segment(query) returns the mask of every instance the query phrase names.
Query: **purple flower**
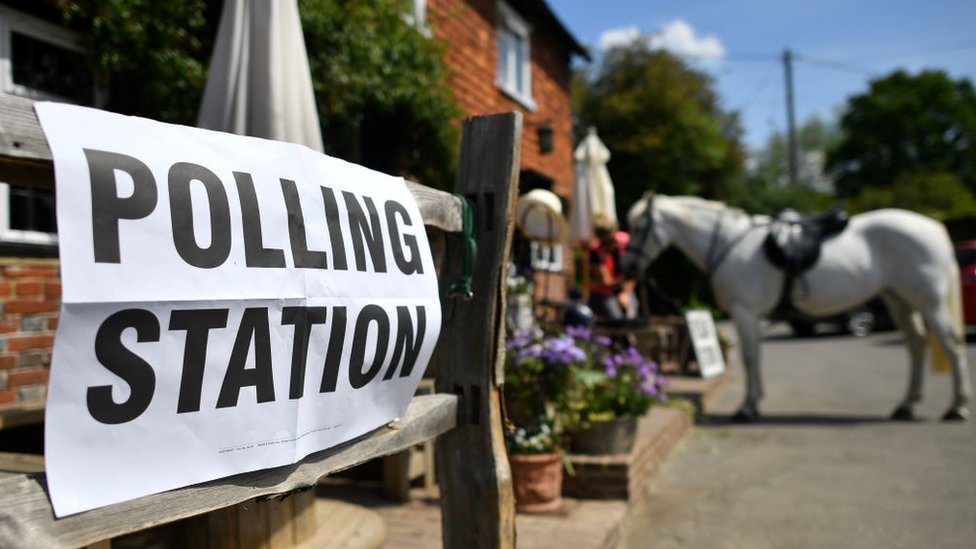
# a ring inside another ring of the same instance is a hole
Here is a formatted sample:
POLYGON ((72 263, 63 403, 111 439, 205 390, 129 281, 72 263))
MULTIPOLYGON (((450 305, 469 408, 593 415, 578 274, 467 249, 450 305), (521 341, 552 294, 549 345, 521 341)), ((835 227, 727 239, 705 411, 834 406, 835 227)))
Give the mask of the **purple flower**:
POLYGON ((643 392, 651 396, 658 396, 660 393, 660 389, 652 382, 645 382, 640 384, 640 387, 643 392))
POLYGON ((584 326, 567 326, 566 331, 567 335, 572 338, 577 339, 588 342, 592 340, 593 335, 592 330, 584 326))

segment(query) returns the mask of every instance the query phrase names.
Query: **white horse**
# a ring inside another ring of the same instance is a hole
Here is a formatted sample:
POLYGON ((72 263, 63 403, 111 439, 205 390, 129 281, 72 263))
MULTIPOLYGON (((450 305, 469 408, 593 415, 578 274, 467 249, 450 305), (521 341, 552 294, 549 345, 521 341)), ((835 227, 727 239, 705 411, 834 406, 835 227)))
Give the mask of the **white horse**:
MULTIPOLYGON (((926 345, 925 326, 935 336, 951 362, 955 397, 942 419, 961 420, 968 418, 971 389, 964 348, 964 331, 961 317, 959 272, 951 242, 943 225, 927 217, 904 210, 884 209, 852 216, 845 230, 824 242, 820 259, 792 285, 792 302, 800 312, 816 317, 841 312, 881 294, 905 338, 910 356, 910 373, 907 394, 891 416, 895 419, 912 419, 914 405, 922 399, 924 357, 926 345)), ((630 276, 642 274, 661 251, 673 244, 708 275, 718 305, 732 316, 738 332, 746 378, 746 397, 733 419, 747 421, 758 418, 763 388, 760 369, 760 319, 772 312, 779 301, 786 276, 766 259, 762 248, 772 220, 766 216, 752 216, 718 202, 692 197, 670 197, 649 193, 632 207, 628 216, 633 237, 621 261, 621 270, 630 276)))

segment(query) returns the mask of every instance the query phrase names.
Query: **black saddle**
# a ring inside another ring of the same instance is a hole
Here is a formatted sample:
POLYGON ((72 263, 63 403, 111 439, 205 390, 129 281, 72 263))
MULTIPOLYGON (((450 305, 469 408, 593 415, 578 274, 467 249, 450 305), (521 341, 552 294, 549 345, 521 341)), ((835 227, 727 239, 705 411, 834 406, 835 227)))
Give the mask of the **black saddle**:
POLYGON ((786 275, 778 303, 772 313, 772 317, 786 319, 804 316, 795 309, 792 300, 793 287, 795 279, 815 264, 819 258, 823 242, 840 233, 846 228, 849 218, 841 203, 826 212, 804 216, 792 210, 781 212, 773 222, 763 246, 766 257, 773 265, 781 269, 786 275))
POLYGON ((774 265, 790 275, 797 275, 811 268, 819 259, 821 247, 824 241, 840 233, 846 228, 849 218, 842 205, 839 204, 830 210, 822 213, 803 216, 792 210, 781 212, 773 222, 763 247, 767 258, 774 265))

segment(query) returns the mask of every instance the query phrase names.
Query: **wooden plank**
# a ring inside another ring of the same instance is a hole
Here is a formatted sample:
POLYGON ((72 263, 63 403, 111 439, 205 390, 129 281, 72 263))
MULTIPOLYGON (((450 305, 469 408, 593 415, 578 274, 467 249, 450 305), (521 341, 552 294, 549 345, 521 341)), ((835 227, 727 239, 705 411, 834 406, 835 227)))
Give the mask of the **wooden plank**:
POLYGON ((285 497, 270 501, 271 505, 269 520, 270 539, 269 542, 271 549, 284 549, 294 546, 296 543, 293 523, 295 510, 292 497, 285 497))
POLYGON ((220 548, 225 549, 241 549, 239 523, 240 517, 237 506, 215 510, 205 517, 206 549, 220 548))
POLYGON ((460 232, 462 228, 462 207, 460 198, 450 193, 434 189, 411 181, 407 181, 407 186, 417 203, 424 221, 425 225, 435 226, 449 232, 460 232))
MULTIPOLYGON (((0 181, 20 186, 50 190, 54 189, 54 173, 51 153, 33 109, 33 101, 21 98, 8 99, 0 94, 0 181)), ((425 223, 449 232, 461 231, 461 204, 459 199, 451 194, 411 182, 406 182, 418 205, 425 223)))
POLYGON ((297 464, 243 474, 150 496, 59 519, 54 518, 47 493, 46 481, 43 474, 23 475, 0 480, 0 547, 21 547, 27 539, 34 548, 75 547, 223 508, 256 498, 282 494, 315 485, 321 477, 379 457, 399 451, 442 434, 456 426, 458 398, 453 395, 439 394, 415 397, 397 428, 381 428, 368 435, 334 448, 313 454, 297 464))
POLYGON ((44 471, 44 457, 40 455, 18 453, 0 452, 0 471, 14 473, 39 473, 44 471))
MULTIPOLYGON (((459 395, 458 427, 437 442, 437 472, 441 496, 443 546, 447 548, 515 547, 514 498, 504 442, 498 384, 503 378, 505 278, 511 245, 517 187, 516 178, 520 159, 521 113, 509 113, 469 119, 464 122, 459 173, 458 194, 468 197, 475 203, 478 252, 473 279, 474 298, 469 301, 441 297, 445 312, 437 358, 440 368, 436 382, 438 392, 453 392, 459 395)), ((450 238, 446 265, 458 266, 462 264, 458 239, 450 238)))
POLYGON ((238 517, 238 527, 240 547, 250 549, 270 549, 270 525, 269 508, 270 502, 253 500, 235 507, 238 517))
POLYGON ((314 489, 308 489, 290 495, 294 508, 293 535, 296 543, 302 543, 314 537, 318 529, 318 520, 316 512, 316 497, 314 489))
POLYGON ((42 400, 32 402, 20 403, 13 405, 4 405, 0 406, 0 430, 4 429, 36 424, 43 422, 45 404, 42 400))
POLYGON ((396 501, 409 501, 409 489, 410 483, 409 468, 410 458, 412 450, 408 449, 404 451, 387 457, 383 459, 383 495, 387 498, 396 501))

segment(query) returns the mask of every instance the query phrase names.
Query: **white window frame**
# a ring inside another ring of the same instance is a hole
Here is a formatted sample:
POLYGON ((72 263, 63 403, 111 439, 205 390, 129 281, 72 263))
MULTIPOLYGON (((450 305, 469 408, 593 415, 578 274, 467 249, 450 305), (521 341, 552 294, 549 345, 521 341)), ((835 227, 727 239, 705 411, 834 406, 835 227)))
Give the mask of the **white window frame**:
MULTIPOLYGON (((11 55, 11 31, 16 32, 70 51, 84 53, 78 33, 5 6, 0 5, 0 93, 37 100, 50 100, 73 103, 73 100, 28 87, 14 82, 11 55)), ((10 229, 10 196, 8 183, 0 182, 0 243, 8 243, 42 245, 56 245, 58 241, 57 233, 10 229)))
POLYGON ((559 244, 547 244, 531 241, 530 246, 531 266, 534 271, 541 271, 559 273, 565 271, 565 264, 563 251, 564 247, 559 244))
POLYGON ((532 27, 505 2, 499 1, 497 5, 498 19, 496 28, 498 43, 498 69, 496 73, 496 83, 502 92, 531 111, 535 111, 537 107, 532 95, 531 61, 531 35, 532 27), (502 64, 502 54, 501 43, 507 35, 513 35, 521 39, 521 51, 523 63, 519 66, 515 66, 517 57, 514 49, 508 48, 506 63, 502 64), (519 74, 515 71, 521 71, 523 88, 519 89, 517 85, 519 74), (507 69, 502 75, 503 66, 507 69))
POLYGON ((430 38, 432 33, 427 21, 427 0, 413 0, 410 4, 410 11, 404 15, 404 20, 411 26, 424 36, 430 38))
POLYGON ((10 222, 9 215, 10 211, 9 196, 9 185, 5 183, 0 182, 0 243, 11 243, 45 245, 54 245, 58 243, 57 233, 24 230, 10 229, 10 222))
POLYGON ((81 45, 79 35, 75 32, 4 6, 0 6, 0 79, 4 93, 39 100, 52 100, 62 102, 76 103, 73 100, 31 88, 14 82, 11 55, 11 31, 26 35, 37 40, 42 41, 63 49, 81 53, 86 52, 81 45))

